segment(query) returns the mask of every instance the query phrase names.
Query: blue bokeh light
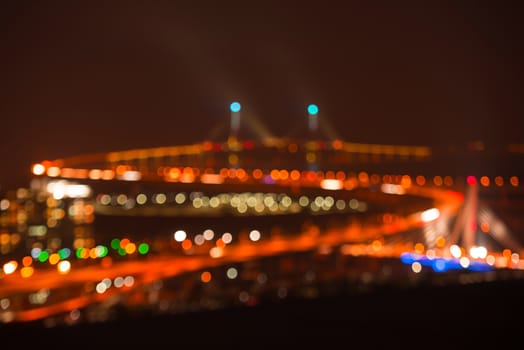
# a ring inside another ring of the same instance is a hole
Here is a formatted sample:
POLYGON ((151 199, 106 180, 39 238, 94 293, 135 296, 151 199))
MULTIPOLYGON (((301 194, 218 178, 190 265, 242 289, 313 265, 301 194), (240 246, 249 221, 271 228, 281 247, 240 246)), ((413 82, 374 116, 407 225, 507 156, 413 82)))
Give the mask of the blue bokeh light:
POLYGON ((318 114, 319 110, 318 106, 314 104, 310 104, 309 106, 308 104, 307 110, 310 115, 314 115, 318 114))
POLYGON ((462 266, 459 259, 445 258, 429 258, 425 255, 407 252, 401 254, 400 258, 401 262, 405 264, 410 265, 415 262, 419 262, 423 266, 430 267, 436 272, 445 272, 451 270, 462 270, 483 271, 489 271, 493 270, 493 267, 483 261, 471 261, 468 267, 464 267, 462 266))
POLYGON ((232 104, 231 102, 230 108, 231 112, 239 112, 241 109, 241 104, 238 102, 233 102, 232 104))

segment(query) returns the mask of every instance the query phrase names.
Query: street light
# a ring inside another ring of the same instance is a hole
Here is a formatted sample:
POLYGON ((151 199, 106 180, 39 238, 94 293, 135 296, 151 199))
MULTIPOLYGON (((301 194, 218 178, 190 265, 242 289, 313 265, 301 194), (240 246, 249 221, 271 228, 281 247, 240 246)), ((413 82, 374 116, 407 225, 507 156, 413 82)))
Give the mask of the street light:
POLYGON ((309 129, 312 132, 316 132, 318 129, 318 115, 319 109, 317 105, 315 104, 309 104, 307 108, 307 110, 309 117, 308 119, 309 129))
POLYGON ((240 115, 241 105, 240 103, 235 101, 230 104, 230 109, 231 113, 230 118, 230 136, 236 137, 240 126, 240 115))

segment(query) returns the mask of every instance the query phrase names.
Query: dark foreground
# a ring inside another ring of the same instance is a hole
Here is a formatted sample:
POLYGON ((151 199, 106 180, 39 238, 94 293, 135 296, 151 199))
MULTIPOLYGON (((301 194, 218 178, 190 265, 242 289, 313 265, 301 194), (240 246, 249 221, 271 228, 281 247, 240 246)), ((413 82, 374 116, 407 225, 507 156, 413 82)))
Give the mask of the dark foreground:
POLYGON ((236 309, 173 315, 151 316, 121 315, 118 321, 103 323, 45 328, 40 324, 16 324, 0 325, 0 342, 4 345, 15 345, 30 344, 36 345, 67 344, 74 347, 105 348, 111 345, 150 345, 157 344, 177 346, 186 345, 206 345, 222 348, 232 345, 248 348, 263 345, 274 346, 291 344, 307 347, 312 344, 333 348, 336 344, 350 349, 353 345, 388 348, 404 344, 408 348, 433 347, 480 344, 494 344, 498 347, 505 343, 519 345, 515 348, 522 348, 523 343, 521 334, 524 327, 524 279, 502 281, 440 287, 420 287, 412 289, 384 289, 368 294, 325 298, 309 300, 288 300, 280 303, 264 304, 236 309))
POLYGON ((40 324, 10 324, 0 326, 0 340, 2 345, 47 344, 93 345, 102 348, 112 345, 207 345, 222 348, 229 345, 247 347, 266 345, 297 345, 304 346, 315 344, 329 346, 340 344, 345 348, 354 345, 367 345, 372 346, 409 344, 416 339, 429 342, 423 347, 440 344, 444 339, 453 340, 453 344, 476 344, 480 341, 496 341, 498 345, 507 342, 519 341, 524 325, 524 279, 466 285, 383 290, 364 295, 340 296, 308 300, 289 300, 282 302, 235 309, 160 316, 122 314, 118 321, 46 328, 40 324))

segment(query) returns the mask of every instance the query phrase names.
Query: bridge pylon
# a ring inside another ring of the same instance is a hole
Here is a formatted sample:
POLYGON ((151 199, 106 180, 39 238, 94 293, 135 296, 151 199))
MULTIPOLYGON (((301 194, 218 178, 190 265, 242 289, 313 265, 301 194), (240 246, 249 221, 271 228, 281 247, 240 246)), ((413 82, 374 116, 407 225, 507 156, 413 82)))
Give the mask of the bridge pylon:
MULTIPOLYGON (((446 240, 446 247, 448 248, 455 244, 463 247, 468 254, 471 252, 471 248, 478 246, 484 246, 490 243, 488 239, 489 237, 503 249, 507 248, 520 253, 522 250, 521 244, 514 239, 508 227, 504 224, 502 220, 496 216, 492 209, 482 204, 479 198, 479 187, 477 181, 472 175, 467 178, 467 185, 463 205, 456 218, 451 231, 446 240)), ((489 247, 492 251, 495 247, 489 247)))

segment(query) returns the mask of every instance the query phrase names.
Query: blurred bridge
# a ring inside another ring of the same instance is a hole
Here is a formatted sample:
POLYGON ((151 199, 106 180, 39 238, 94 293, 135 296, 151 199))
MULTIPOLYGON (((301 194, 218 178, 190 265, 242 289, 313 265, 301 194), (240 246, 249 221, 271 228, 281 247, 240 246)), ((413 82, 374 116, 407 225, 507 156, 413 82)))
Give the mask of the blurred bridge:
MULTIPOLYGON (((32 166, 34 176, 29 193, 11 202, 45 203, 44 215, 28 223, 24 238, 30 251, 4 262, 0 282, 0 296, 9 301, 13 295, 69 286, 79 292, 53 304, 7 307, 0 318, 7 322, 34 320, 109 300, 112 294, 104 292, 122 276, 131 275, 136 285, 146 285, 162 279, 230 264, 298 252, 337 251, 346 256, 395 259, 410 266, 409 272, 418 274, 428 269, 434 272, 453 270, 491 271, 498 269, 524 269, 521 242, 505 222, 479 195, 479 190, 491 195, 500 191, 522 194, 518 176, 506 173, 494 176, 433 172, 435 156, 443 156, 428 146, 366 144, 321 137, 318 133, 318 108, 308 108, 309 136, 306 140, 274 137, 266 133, 259 139, 242 139, 239 132, 240 106, 232 105, 230 133, 225 141, 206 141, 189 145, 144 148, 86 155, 43 161, 32 166), (157 222, 168 221, 173 230, 168 236, 120 237, 109 242, 99 226, 93 229, 104 217, 124 222, 133 218, 158 218, 157 222), (216 227, 197 232, 175 227, 179 218, 214 218, 216 227), (264 218, 288 217, 294 224, 294 231, 283 235, 275 234, 264 218), (252 225, 266 226, 267 231, 252 226, 245 232, 230 232, 233 224, 247 217, 252 225), (136 256, 138 252, 151 255, 147 261, 119 261, 119 256, 136 256), (85 265, 85 259, 99 259, 101 265, 85 265), (58 272, 47 269, 48 264, 57 266, 58 272)), ((19 215, 10 215, 10 200, 5 198, 2 214, 8 227, 19 215)))

